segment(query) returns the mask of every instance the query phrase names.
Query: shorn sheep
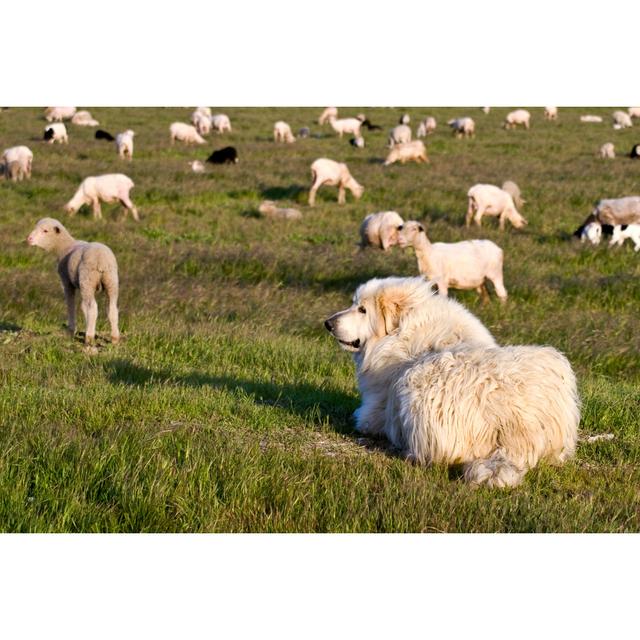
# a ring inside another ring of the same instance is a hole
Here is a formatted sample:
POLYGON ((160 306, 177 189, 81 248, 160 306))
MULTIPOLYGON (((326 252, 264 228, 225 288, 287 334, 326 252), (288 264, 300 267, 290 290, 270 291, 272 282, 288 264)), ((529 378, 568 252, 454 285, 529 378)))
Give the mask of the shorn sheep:
POLYGON ((416 136, 417 135, 418 138, 422 138, 427 136, 436 130, 437 125, 436 118, 429 116, 421 121, 418 127, 416 136))
POLYGON ((623 111, 615 111, 612 115, 612 119, 615 127, 620 128, 628 128, 633 126, 632 120, 630 115, 623 111))
POLYGON ((418 263, 419 272, 437 285, 439 294, 447 297, 449 288, 465 290, 474 289, 486 300, 488 296, 485 281, 490 280, 493 284, 498 298, 502 301, 507 300, 507 292, 503 280, 503 250, 490 240, 471 240, 452 243, 431 243, 422 224, 416 221, 407 221, 400 227, 398 235, 398 243, 400 247, 413 246, 418 263))
POLYGON ((334 131, 342 138, 345 133, 354 135, 356 137, 360 136, 360 133, 362 122, 356 118, 351 118, 337 119, 333 116, 330 115, 329 122, 334 131))
POLYGON ((404 124, 400 124, 393 128, 390 132, 388 142, 388 147, 391 148, 395 145, 403 143, 411 142, 412 138, 412 132, 410 127, 404 124))
POLYGON ((176 140, 190 144, 204 144, 206 141, 198 132, 194 126, 179 122, 175 122, 170 125, 170 136, 171 144, 173 144, 176 140))
POLYGON ((100 125, 98 121, 94 119, 89 111, 77 111, 71 119, 72 124, 79 126, 88 126, 92 127, 100 125))
POLYGON ((556 107, 545 107, 544 110, 544 117, 545 119, 550 121, 555 120, 557 120, 558 116, 558 108, 556 107))
POLYGON ((344 204, 346 200, 345 190, 349 190, 356 199, 361 198, 364 188, 351 175, 346 164, 337 162, 326 158, 321 158, 314 161, 311 166, 312 184, 309 194, 309 206, 314 206, 315 202, 316 193, 320 186, 325 185, 334 186, 338 186, 338 204, 344 204))
POLYGON ((605 159, 615 159, 615 148, 613 143, 609 142, 604 144, 600 147, 599 154, 600 158, 605 159))
POLYGON ((115 143, 118 155, 122 159, 126 158, 131 162, 133 155, 134 145, 133 138, 136 133, 132 130, 128 130, 118 134, 117 133, 115 143))
POLYGON ((603 199, 598 202, 593 210, 592 214, 598 222, 614 226, 621 225, 640 224, 640 196, 631 196, 615 199, 603 199))
POLYGON ((510 129, 515 128, 519 125, 521 125, 526 129, 530 129, 530 113, 523 109, 518 109, 507 114, 503 126, 506 129, 510 129))
POLYGON ((217 133, 221 134, 226 131, 230 133, 232 132, 231 123, 229 117, 225 114, 215 114, 211 116, 211 123, 213 128, 217 133))
POLYGON ((302 218, 302 214, 299 210, 292 208, 282 208, 277 206, 275 202, 268 200, 262 202, 258 208, 258 211, 265 217, 274 219, 293 220, 299 220, 302 218))
POLYGON ((291 143, 295 142, 295 137, 292 132, 291 128, 289 124, 283 121, 277 121, 274 125, 273 134, 275 142, 291 143))
POLYGON ((426 152, 426 148, 422 140, 416 140, 411 142, 396 144, 390 151, 384 163, 384 167, 399 161, 403 165, 408 161, 414 161, 418 163, 430 163, 426 152))
POLYGON ((102 219, 100 202, 110 203, 119 202, 125 209, 125 214, 130 211, 134 220, 139 221, 139 215, 137 209, 132 202, 129 195, 130 190, 134 187, 134 182, 127 176, 123 174, 107 174, 98 176, 91 176, 84 179, 71 200, 65 205, 65 209, 70 215, 74 215, 83 205, 91 205, 95 219, 102 219))
POLYGON ((4 167, 5 177, 13 181, 23 180, 25 178, 31 178, 32 170, 33 153, 29 148, 23 145, 19 145, 5 149, 2 156, 4 167))
POLYGON ((477 184, 470 188, 467 194, 468 198, 468 209, 466 219, 466 227, 470 226, 471 220, 474 219, 476 224, 480 227, 482 215, 499 216, 499 226, 500 230, 504 230, 505 220, 509 220, 512 225, 516 228, 521 228, 527 224, 527 221, 520 215, 510 194, 494 185, 481 184, 477 184))
POLYGON ((68 144, 68 136, 66 126, 61 122, 55 122, 45 127, 43 139, 50 144, 57 142, 68 144))
POLYGON ((399 229, 405 223, 400 215, 394 211, 385 211, 367 215, 360 226, 360 249, 364 249, 368 246, 373 246, 386 251, 391 247, 398 244, 398 237, 399 229))
POLYGON ((335 107, 326 107, 320 116, 318 120, 318 125, 323 125, 328 122, 331 117, 336 118, 338 117, 338 109, 335 107))
POLYGON ((72 119, 76 112, 76 107, 47 107, 45 110, 45 119, 49 122, 60 122, 64 120, 72 119))
POLYGON ((446 123, 451 127, 453 135, 457 137, 475 137, 475 123, 471 117, 463 117, 461 118, 451 119, 446 123))
POLYGON ((510 180, 506 181, 502 184, 502 190, 507 192, 512 198, 517 209, 522 208, 526 201, 522 198, 521 194, 520 189, 516 183, 510 180))
POLYGON ((63 286, 67 309, 69 333, 74 336, 76 327, 76 292, 80 289, 81 299, 81 307, 86 321, 85 344, 93 344, 95 337, 98 309, 94 294, 101 289, 105 289, 109 301, 107 314, 111 329, 111 339, 114 344, 119 342, 120 336, 118 325, 118 308, 117 304, 119 291, 118 270, 116 258, 110 248, 100 243, 75 240, 62 224, 58 220, 51 218, 42 218, 26 239, 29 245, 36 246, 55 253, 58 263, 58 272, 63 286))

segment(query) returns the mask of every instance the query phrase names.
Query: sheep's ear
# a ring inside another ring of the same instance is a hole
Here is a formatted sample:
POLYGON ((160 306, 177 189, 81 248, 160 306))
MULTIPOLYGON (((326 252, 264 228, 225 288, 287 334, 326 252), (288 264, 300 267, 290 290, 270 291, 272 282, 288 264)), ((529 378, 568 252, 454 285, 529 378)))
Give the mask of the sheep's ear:
POLYGON ((55 226, 54 228, 56 233, 58 234, 62 231, 60 231, 60 227, 59 226, 55 226))
POLYGON ((425 229, 423 225, 421 224, 418 225, 419 232, 425 232, 425 229))

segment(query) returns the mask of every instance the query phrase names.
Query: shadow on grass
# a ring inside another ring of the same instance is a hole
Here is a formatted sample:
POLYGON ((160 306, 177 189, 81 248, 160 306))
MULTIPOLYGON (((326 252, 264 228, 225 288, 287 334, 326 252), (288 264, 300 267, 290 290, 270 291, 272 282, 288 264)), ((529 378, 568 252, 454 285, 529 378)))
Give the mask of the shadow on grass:
POLYGON ((299 194, 308 191, 309 187, 307 187, 296 184, 296 185, 283 186, 265 187, 260 188, 261 193, 264 198, 270 200, 296 200, 299 194))
POLYGON ((0 332, 16 332, 21 331, 22 327, 12 322, 0 320, 0 332))

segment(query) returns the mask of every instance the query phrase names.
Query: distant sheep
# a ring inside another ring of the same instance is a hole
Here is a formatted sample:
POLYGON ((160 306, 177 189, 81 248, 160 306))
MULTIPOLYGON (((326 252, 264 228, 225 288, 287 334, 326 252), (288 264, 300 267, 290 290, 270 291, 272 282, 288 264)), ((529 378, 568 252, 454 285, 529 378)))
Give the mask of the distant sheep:
POLYGON ((175 122, 170 125, 170 134, 171 144, 173 144, 176 140, 190 144, 192 143, 197 144, 204 144, 206 141, 198 132, 194 126, 179 122, 175 122))
POLYGON ((211 117, 211 121, 213 129, 220 134, 224 133, 225 131, 232 132, 231 123, 229 117, 225 114, 216 114, 211 117))
POLYGON ((303 127, 299 129, 298 133, 298 137, 303 139, 305 138, 309 138, 311 134, 311 130, 307 127, 303 127))
POLYGON ((474 219, 477 225, 481 226, 481 220, 483 215, 499 216, 499 226, 500 230, 504 230, 505 220, 509 220, 515 228, 521 228, 527 224, 527 221, 520 215, 510 194, 496 186, 485 184, 475 184, 468 192, 468 209, 466 219, 466 227, 470 226, 471 220, 474 219))
POLYGON ((603 122, 603 118, 599 116, 593 115, 582 115, 584 116, 580 116, 580 121, 586 123, 599 123, 603 122))
POLYGON ((360 228, 360 248, 363 249, 368 246, 373 246, 386 251, 391 247, 398 244, 398 237, 399 229, 404 223, 400 215, 394 211, 385 211, 367 215, 363 221, 360 228))
POLYGON ((71 119, 75 115, 76 111, 76 107, 47 107, 45 110, 45 119, 49 122, 60 122, 67 119, 71 119))
POLYGON ((615 159, 615 148, 613 143, 609 142, 604 144, 600 147, 599 154, 600 158, 605 159, 615 159))
POLYGON ((545 107, 544 110, 544 116, 546 120, 556 120, 558 117, 558 108, 556 107, 545 107))
POLYGON ((204 113, 197 111, 192 115, 192 120, 193 124, 198 132, 202 136, 207 135, 211 132, 212 126, 211 118, 204 113))
POLYGON ((512 198, 517 209, 522 208, 526 201, 522 199, 520 190, 518 186, 515 182, 511 181, 505 181, 502 186, 502 190, 507 192, 512 198))
POLYGON ((631 117, 628 113, 621 111, 615 111, 612 115, 612 119, 615 127, 617 125, 618 128, 628 128, 633 126, 631 117))
POLYGON ((196 121, 201 118, 205 118, 211 121, 211 109, 208 107, 197 107, 192 114, 191 119, 191 123, 196 127, 196 121))
POLYGON ((77 111, 71 119, 72 124, 79 126, 89 126, 93 127, 99 125, 99 122, 92 117, 90 111, 77 111))
POLYGON ((55 122, 45 127, 43 139, 50 144, 57 143, 55 142, 68 144, 68 136, 66 126, 61 122, 55 122))
POLYGON ((349 141, 351 145, 357 148, 364 148, 365 146, 365 141, 363 137, 361 136, 357 136, 359 137, 351 138, 349 141))
POLYGON ((229 146, 213 151, 211 155, 207 158, 207 162, 215 164, 233 164, 239 162, 237 151, 235 148, 236 147, 229 146))
POLYGON ((114 141, 115 139, 110 133, 100 129, 98 129, 95 133, 95 139, 102 140, 110 141, 114 141))
POLYGON ((522 109, 518 109, 507 114, 503 125, 505 129, 511 129, 517 127, 517 125, 523 125, 525 129, 530 129, 530 113, 526 110, 522 109))
POLYGON ((603 199, 598 202, 592 213, 597 221, 603 224, 608 224, 614 226, 619 225, 640 224, 640 196, 630 196, 616 199, 603 199))
POLYGON ((471 117, 463 117, 450 120, 446 123, 451 127, 453 134, 457 137, 475 137, 475 123, 471 117))
POLYGON ((400 124, 392 129, 390 132, 388 142, 388 147, 391 148, 395 145, 398 144, 411 142, 412 138, 412 132, 410 127, 404 124, 400 124))
POLYGON ((360 118, 362 123, 362 127, 363 127, 370 131, 378 131, 382 129, 379 125, 372 124, 368 118, 364 117, 365 118, 360 118))
POLYGON ((420 122, 417 131, 417 137, 422 138, 427 136, 436 130, 437 123, 434 117, 429 116, 420 122))
POLYGON ((188 163, 194 173, 204 173, 205 169, 205 166, 202 161, 196 160, 188 163))
POLYGON ((632 148, 630 152, 629 157, 632 159, 636 159, 640 158, 640 144, 635 144, 632 148))
POLYGON ((329 116, 329 122, 334 131, 341 137, 345 133, 354 135, 356 137, 360 136, 360 131, 362 124, 362 122, 356 118, 351 118, 337 119, 333 116, 329 116))
POLYGON ((118 134, 117 133, 115 143, 118 155, 122 159, 128 158, 129 162, 132 160, 134 147, 133 138, 136 133, 132 130, 128 130, 118 134))
POLYGON ((311 166, 312 184, 309 195, 309 206, 314 206, 316 193, 321 185, 337 186, 339 190, 338 199, 338 204, 344 204, 346 200, 345 195, 345 190, 348 189, 357 200, 361 197, 364 189, 351 175, 346 164, 337 162, 326 158, 321 158, 314 161, 311 166))
POLYGON ((628 107, 628 112, 631 118, 640 118, 640 107, 628 107))
POLYGON ((8 148, 3 151, 2 160, 5 168, 4 170, 6 179, 17 181, 27 178, 31 178, 32 170, 33 153, 28 147, 21 145, 8 148))
POLYGON ((318 120, 318 125, 322 125, 329 121, 331 117, 336 118, 338 117, 338 109, 335 107, 328 107, 324 109, 324 110, 318 120))
POLYGON ((292 208, 284 208, 278 207, 273 201, 267 200, 261 203, 258 209, 259 212, 266 217, 274 219, 294 220, 298 220, 302 218, 302 214, 299 210, 292 208))
POLYGON ((384 167, 399 161, 402 165, 409 161, 414 161, 420 163, 429 163, 424 143, 420 140, 416 140, 411 142, 396 144, 390 151, 384 163, 384 167))
POLYGON ((491 107, 483 107, 482 110, 485 115, 488 115, 490 113, 491 107))
POLYGON ((139 221, 139 217, 137 209, 132 202, 129 195, 130 190, 135 186, 133 181, 127 176, 123 174, 106 174, 98 176, 91 176, 84 179, 71 200, 65 205, 65 209, 70 215, 74 215, 83 205, 91 205, 95 219, 102 219, 100 202, 110 203, 119 202, 125 209, 125 214, 130 211, 134 220, 139 221))
POLYGON ((609 244, 612 246, 614 245, 621 246, 626 238, 630 238, 634 244, 634 251, 636 252, 640 251, 640 224, 630 224, 628 225, 618 225, 613 228, 612 238, 609 244))
POLYGON ((69 333, 74 336, 76 327, 76 291, 80 289, 81 299, 81 306, 86 322, 85 344, 93 344, 95 337, 98 309, 94 294, 101 289, 105 289, 109 301, 107 314, 110 325, 112 343, 118 343, 120 339, 118 323, 118 302, 119 285, 117 261, 111 249, 102 243, 75 240, 62 224, 58 220, 51 218, 42 218, 36 225, 26 240, 30 246, 38 246, 55 254, 58 261, 58 273, 62 282, 67 309, 69 333))
POLYGON ((292 132, 291 128, 289 124, 283 121, 277 121, 274 126, 273 133, 275 143, 276 142, 291 143, 295 142, 295 137, 292 132))
POLYGON ((399 124, 402 125, 408 125, 410 122, 410 117, 409 115, 405 113, 399 120, 399 124))
POLYGON ((419 273, 437 285, 439 295, 447 297, 449 288, 465 290, 474 289, 484 298, 488 297, 485 281, 489 280, 493 283, 497 296, 502 302, 506 301, 508 295, 503 280, 503 251, 494 243, 488 240, 474 240, 451 243, 431 243, 422 224, 417 221, 408 221, 399 229, 398 242, 400 247, 413 246, 418 262, 419 273))

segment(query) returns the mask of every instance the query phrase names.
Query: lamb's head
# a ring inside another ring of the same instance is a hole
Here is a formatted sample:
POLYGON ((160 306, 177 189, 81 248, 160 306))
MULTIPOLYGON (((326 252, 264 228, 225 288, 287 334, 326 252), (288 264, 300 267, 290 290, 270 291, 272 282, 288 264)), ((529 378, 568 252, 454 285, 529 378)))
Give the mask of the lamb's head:
POLYGON ((357 201, 362 197, 364 191, 364 187, 357 182, 351 175, 345 184, 346 188, 350 190, 357 201))
POLYGON ((398 244, 401 248, 405 248, 408 246, 414 246, 421 238, 421 233, 426 241, 427 239, 425 227, 420 222, 413 220, 405 221, 404 224, 398 226, 398 244))
POLYGON ((27 238, 27 243, 31 246, 38 246, 48 251, 52 250, 59 242, 61 236, 68 236, 69 234, 63 225, 58 220, 51 218, 42 218, 36 225, 27 238))
MULTIPOLYGON (((580 235, 581 242, 588 241, 597 246, 600 243, 602 234, 602 227, 600 223, 596 221, 592 221, 584 226, 580 235)), ((614 236, 615 234, 615 227, 614 229, 614 236)), ((617 241, 617 238, 614 239, 617 241)))
POLYGON ((528 224, 528 221, 514 208, 509 207, 506 212, 506 217, 511 223, 514 227, 519 229, 522 228, 528 224))
POLYGON ((275 202, 269 200, 265 200, 259 205, 258 210, 261 213, 265 215, 271 214, 275 211, 276 207, 275 202))

